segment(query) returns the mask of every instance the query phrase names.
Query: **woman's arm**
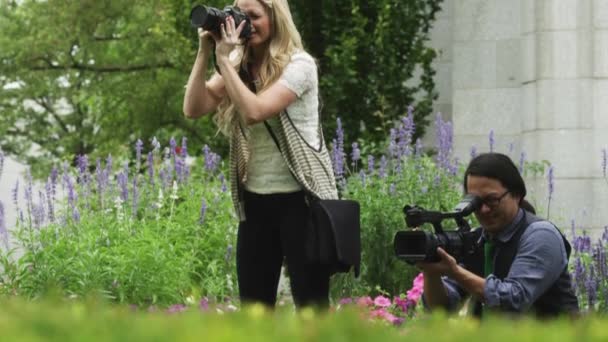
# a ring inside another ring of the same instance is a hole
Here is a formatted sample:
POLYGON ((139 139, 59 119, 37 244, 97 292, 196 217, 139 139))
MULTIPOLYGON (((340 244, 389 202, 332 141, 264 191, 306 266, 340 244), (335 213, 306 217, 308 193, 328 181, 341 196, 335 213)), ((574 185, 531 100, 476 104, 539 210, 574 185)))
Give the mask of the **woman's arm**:
POLYGON ((230 53, 239 42, 239 35, 246 22, 242 22, 237 29, 231 16, 226 19, 226 25, 222 25, 222 36, 220 40, 216 40, 216 61, 221 72, 224 83, 225 91, 230 98, 240 114, 244 116, 244 121, 248 124, 258 123, 276 115, 286 108, 296 100, 297 96, 293 91, 278 82, 274 83, 269 88, 258 94, 254 93, 245 85, 232 65, 229 58, 230 53))
POLYGON ((217 74, 213 75, 209 81, 206 80, 206 73, 208 66, 209 57, 212 52, 213 39, 208 31, 206 32, 199 28, 200 41, 200 45, 197 56, 187 83, 183 104, 183 111, 185 116, 189 118, 197 118, 216 110, 223 97, 225 95, 224 82, 221 76, 217 74))
POLYGON ((222 74, 224 80, 226 92, 236 107, 239 113, 244 116, 245 122, 249 125, 261 122, 278 114, 296 100, 297 96, 293 91, 278 82, 275 83, 267 89, 258 94, 253 93, 242 81, 239 77, 236 71, 231 65, 228 58, 219 58, 217 62, 222 74))

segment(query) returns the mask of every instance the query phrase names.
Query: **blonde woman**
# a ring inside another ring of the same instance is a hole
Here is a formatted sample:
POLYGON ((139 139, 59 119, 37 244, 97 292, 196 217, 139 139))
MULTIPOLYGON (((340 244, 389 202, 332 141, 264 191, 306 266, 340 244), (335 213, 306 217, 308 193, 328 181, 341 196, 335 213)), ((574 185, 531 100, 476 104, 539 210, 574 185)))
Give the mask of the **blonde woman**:
POLYGON ((286 262, 295 306, 327 306, 330 273, 327 267, 310 261, 307 257, 306 247, 309 210, 305 197, 310 195, 325 199, 338 198, 331 165, 319 125, 317 68, 314 60, 303 48, 300 36, 295 26, 286 0, 238 0, 234 3, 251 19, 252 35, 247 41, 241 41, 239 37, 245 22, 236 27, 232 16, 221 26, 221 35, 199 29, 199 50, 186 88, 183 109, 187 118, 197 118, 216 111, 215 121, 220 129, 230 140, 231 191, 239 222, 237 249, 237 269, 240 295, 242 303, 261 302, 271 307, 275 305, 281 266, 286 262), (206 71, 213 52, 219 70, 207 80, 206 71), (240 79, 246 73, 250 81, 240 79))

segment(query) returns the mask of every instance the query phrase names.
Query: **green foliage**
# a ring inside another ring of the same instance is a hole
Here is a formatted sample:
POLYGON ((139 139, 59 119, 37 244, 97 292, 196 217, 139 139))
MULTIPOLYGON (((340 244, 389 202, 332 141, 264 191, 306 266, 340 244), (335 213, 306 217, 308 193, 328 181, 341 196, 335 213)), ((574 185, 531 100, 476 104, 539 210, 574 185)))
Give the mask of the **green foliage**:
MULTIPOLYGON (((344 196, 358 201, 361 206, 362 272, 360 280, 354 280, 351 275, 341 275, 334 277, 333 294, 344 297, 374 293, 386 293, 394 295, 405 293, 411 286, 411 281, 419 271, 414 267, 396 258, 393 247, 393 238, 396 232, 406 229, 403 210, 404 205, 417 205, 430 210, 449 211, 457 204, 462 194, 455 176, 440 168, 428 156, 412 156, 399 161, 394 159, 392 164, 387 167, 388 174, 383 178, 376 173, 365 177, 355 176, 349 179, 344 196)), ((452 228, 446 224, 446 228, 452 228)))
MULTIPOLYGON (((187 136, 194 146, 206 144, 221 152, 227 152, 226 140, 215 138, 216 129, 209 117, 196 121, 184 120, 182 113, 183 87, 189 75, 198 44, 196 32, 189 25, 190 8, 199 2, 194 0, 114 1, 28 1, 4 1, 0 3, 0 139, 0 146, 4 152, 34 168, 36 178, 46 175, 53 163, 64 158, 73 162, 76 156, 86 154, 93 159, 110 154, 123 155, 138 137, 147 142, 153 135, 164 141, 173 136, 187 136)), ((427 47, 428 33, 442 0, 323 1, 291 0, 290 5, 306 45, 319 60, 321 93, 324 105, 324 123, 331 129, 337 116, 343 117, 348 136, 359 136, 370 144, 381 142, 386 127, 406 112, 408 104, 416 104, 415 120, 418 127, 417 136, 423 136, 432 102, 436 97, 431 64, 436 53, 427 47), (359 133, 362 124, 368 129, 359 133)), ((210 0, 204 4, 221 8, 232 1, 210 0)))
POLYGON ((608 337, 605 318, 596 316, 574 320, 562 319, 546 321, 492 317, 482 322, 470 319, 450 319, 440 312, 412 322, 408 320, 402 328, 396 328, 374 320, 363 319, 358 312, 350 311, 319 315, 307 311, 297 315, 290 311, 280 310, 274 313, 264 312, 262 308, 256 306, 231 314, 202 313, 195 309, 175 315, 158 312, 149 313, 135 312, 125 307, 109 307, 95 301, 81 302, 65 302, 48 300, 43 302, 26 302, 20 299, 4 300, 0 306, 0 323, 3 339, 19 341, 58 340, 65 341, 163 341, 167 340, 190 341, 208 340, 213 341, 393 341, 401 340, 416 341, 504 341, 605 341, 608 337))
POLYGON ((321 76, 320 81, 326 128, 334 128, 335 118, 342 117, 347 137, 360 137, 366 141, 381 142, 388 128, 400 117, 405 115, 410 104, 415 106, 414 116, 417 130, 414 140, 423 136, 429 123, 428 117, 432 110, 432 102, 437 98, 433 78, 435 73, 432 66, 437 53, 428 47, 429 32, 436 15, 440 10, 441 0, 417 0, 413 1, 391 0, 366 1, 362 0, 319 1, 302 0, 290 2, 297 24, 310 51, 319 59, 321 76))
MULTIPOLYGON (((185 120, 181 112, 183 91, 196 50, 191 38, 197 36, 191 28, 185 36, 184 23, 189 24, 189 2, 173 0, 138 1, 51 1, 0 2, 0 97, 0 142, 3 151, 34 167, 37 177, 48 174, 51 164, 64 157, 73 158, 78 155, 86 154, 93 158, 126 152, 124 143, 134 143, 137 136, 147 142, 153 135, 165 141, 177 133, 187 133, 199 146, 204 141, 208 142, 215 134, 215 129, 207 118, 198 122, 185 120), (33 146, 36 154, 30 153, 33 146)), ((218 139, 216 144, 222 145, 223 141, 218 139)))
POLYGON ((167 155, 162 162, 158 153, 153 153, 157 157, 154 186, 148 174, 130 174, 137 179, 137 187, 132 185, 127 188, 128 198, 124 200, 119 179, 104 185, 103 177, 97 179, 95 186, 86 182, 86 173, 77 174, 80 182, 76 188, 78 196, 71 203, 70 186, 65 180, 75 176, 66 169, 61 177, 64 181, 63 188, 68 198, 57 202, 55 220, 42 228, 36 222, 36 204, 24 204, 30 210, 25 217, 34 217, 18 223, 15 231, 20 257, 16 259, 14 250, 0 259, 5 271, 0 278, 5 293, 15 294, 29 298, 38 298, 51 291, 58 291, 65 296, 81 298, 91 294, 97 294, 117 302, 141 305, 169 305, 200 297, 221 298, 235 296, 236 275, 232 247, 236 245, 235 221, 230 196, 217 172, 204 172, 204 166, 196 163, 189 166, 199 171, 186 179, 170 159, 179 160, 183 157, 167 155))

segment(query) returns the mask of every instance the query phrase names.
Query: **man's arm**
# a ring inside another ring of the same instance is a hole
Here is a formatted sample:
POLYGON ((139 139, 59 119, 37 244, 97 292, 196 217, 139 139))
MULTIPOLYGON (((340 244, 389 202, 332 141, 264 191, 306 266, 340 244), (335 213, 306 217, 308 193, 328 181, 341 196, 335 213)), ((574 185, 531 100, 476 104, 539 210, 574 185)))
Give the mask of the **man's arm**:
POLYGON ((546 221, 532 223, 522 236, 518 252, 506 278, 501 280, 492 275, 487 278, 484 293, 487 305, 491 307, 499 307, 512 311, 523 311, 527 309, 543 294, 553 285, 567 266, 567 258, 563 240, 556 228, 546 221))
POLYGON ((423 271, 424 277, 424 291, 423 295, 427 306, 432 309, 439 307, 452 310, 456 303, 460 301, 462 297, 459 290, 456 286, 460 286, 465 291, 479 299, 483 300, 485 279, 478 276, 457 264, 456 260, 441 248, 437 248, 437 253, 441 261, 431 263, 425 262, 418 263, 417 266, 423 271), (441 276, 446 276, 450 279, 443 280, 441 276))

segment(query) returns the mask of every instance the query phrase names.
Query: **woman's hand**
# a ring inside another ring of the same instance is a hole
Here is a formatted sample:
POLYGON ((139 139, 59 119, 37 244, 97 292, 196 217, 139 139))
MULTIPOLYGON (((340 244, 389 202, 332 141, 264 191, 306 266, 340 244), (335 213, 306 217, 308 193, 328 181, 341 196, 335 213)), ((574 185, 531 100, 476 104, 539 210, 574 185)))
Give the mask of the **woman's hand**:
POLYGON ((238 27, 235 27, 234 17, 228 16, 225 23, 221 25, 221 39, 216 39, 216 57, 219 59, 225 58, 228 59, 230 54, 236 46, 241 44, 242 40, 239 38, 242 31, 246 22, 242 21, 238 27))
POLYGON ((199 51, 208 54, 212 49, 215 39, 216 41, 220 37, 216 38, 212 32, 204 30, 202 27, 199 27, 197 31, 198 31, 199 39, 199 51))

